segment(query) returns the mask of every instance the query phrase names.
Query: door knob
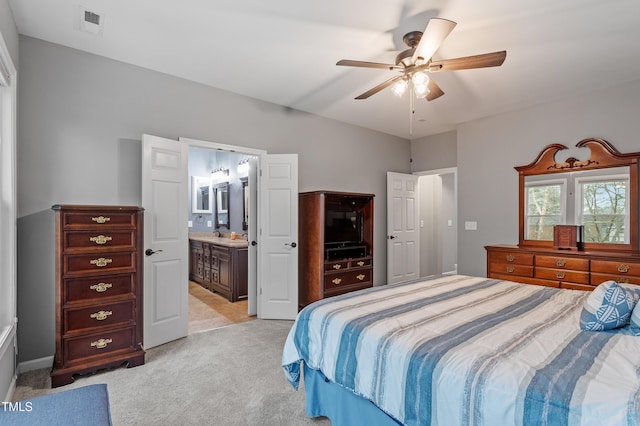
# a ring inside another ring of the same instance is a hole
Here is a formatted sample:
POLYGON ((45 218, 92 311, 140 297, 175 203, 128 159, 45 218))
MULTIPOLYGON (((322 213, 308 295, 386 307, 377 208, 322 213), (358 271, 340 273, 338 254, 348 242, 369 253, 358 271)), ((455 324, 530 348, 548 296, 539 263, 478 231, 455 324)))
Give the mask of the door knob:
POLYGON ((158 252, 162 252, 162 250, 159 250, 155 251, 151 249, 146 249, 145 251, 145 255, 148 256, 154 255, 153 254, 158 252))
POLYGON ((254 246, 258 245, 257 244, 257 242, 255 241, 251 241, 251 245, 254 246))
POLYGON ((285 243, 285 245, 289 246, 293 248, 294 248, 298 245, 294 242, 290 243, 285 243))
POLYGON ((397 236, 391 235, 387 238, 392 239, 398 238, 396 237, 397 236))

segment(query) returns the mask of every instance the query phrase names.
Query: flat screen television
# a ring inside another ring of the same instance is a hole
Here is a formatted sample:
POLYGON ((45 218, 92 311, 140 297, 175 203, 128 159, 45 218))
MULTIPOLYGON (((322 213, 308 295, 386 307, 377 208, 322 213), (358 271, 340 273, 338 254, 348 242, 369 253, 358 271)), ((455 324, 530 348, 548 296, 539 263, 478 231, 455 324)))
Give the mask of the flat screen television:
POLYGON ((325 245, 332 247, 348 246, 361 244, 363 240, 363 212, 328 208, 325 212, 325 245))

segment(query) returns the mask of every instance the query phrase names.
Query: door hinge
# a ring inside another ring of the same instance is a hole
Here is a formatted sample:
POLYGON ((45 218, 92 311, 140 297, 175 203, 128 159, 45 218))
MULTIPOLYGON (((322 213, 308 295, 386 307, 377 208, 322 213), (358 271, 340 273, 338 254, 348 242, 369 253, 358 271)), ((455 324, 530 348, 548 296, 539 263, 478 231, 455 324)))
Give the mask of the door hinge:
POLYGON ((260 287, 260 293, 258 294, 262 295, 262 287, 260 287))

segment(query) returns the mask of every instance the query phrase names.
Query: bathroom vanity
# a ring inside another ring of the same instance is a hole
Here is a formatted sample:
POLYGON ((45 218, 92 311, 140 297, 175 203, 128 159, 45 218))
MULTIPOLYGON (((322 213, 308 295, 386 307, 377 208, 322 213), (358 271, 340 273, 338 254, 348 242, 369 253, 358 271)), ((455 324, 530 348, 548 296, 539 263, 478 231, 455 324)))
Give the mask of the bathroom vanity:
POLYGON ((214 236, 210 233, 189 233, 190 247, 190 263, 189 279, 212 291, 220 294, 232 302, 247 298, 248 276, 248 241, 243 239, 234 239, 214 236))

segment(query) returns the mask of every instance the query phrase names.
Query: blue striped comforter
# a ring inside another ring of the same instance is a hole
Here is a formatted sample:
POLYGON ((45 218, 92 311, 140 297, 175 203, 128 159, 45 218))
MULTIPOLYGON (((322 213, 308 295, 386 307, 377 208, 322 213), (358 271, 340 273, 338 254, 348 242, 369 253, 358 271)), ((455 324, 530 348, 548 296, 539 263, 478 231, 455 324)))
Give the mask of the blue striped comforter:
POLYGON ((490 279, 457 275, 406 284, 384 286, 323 300, 308 306, 299 313, 285 344, 282 364, 288 380, 297 388, 300 377, 300 361, 322 372, 330 380, 373 402, 389 415, 407 425, 640 425, 640 337, 617 333, 580 331, 578 324, 581 308, 589 292, 563 290, 490 279))

